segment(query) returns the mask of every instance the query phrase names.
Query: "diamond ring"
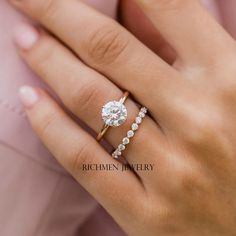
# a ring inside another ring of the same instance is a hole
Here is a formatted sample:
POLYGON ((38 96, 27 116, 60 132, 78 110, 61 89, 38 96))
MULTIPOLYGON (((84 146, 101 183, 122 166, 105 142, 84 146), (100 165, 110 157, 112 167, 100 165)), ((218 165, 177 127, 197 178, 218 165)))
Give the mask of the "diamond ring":
POLYGON ((124 104, 127 99, 129 95, 129 93, 130 92, 126 91, 123 96, 119 101, 111 101, 106 104, 102 107, 102 118, 104 122, 104 125, 101 131, 98 135, 97 137, 97 141, 100 141, 103 137, 109 128, 110 127, 117 127, 123 124, 127 119, 128 114, 126 106, 124 104))
POLYGON ((112 157, 116 159, 119 159, 120 156, 122 156, 122 152, 126 149, 127 146, 130 142, 131 138, 133 138, 139 127, 142 123, 144 118, 145 118, 148 111, 146 107, 142 107, 139 112, 135 119, 135 121, 132 125, 130 130, 126 133, 128 134, 126 135, 118 146, 116 150, 112 153, 112 157))

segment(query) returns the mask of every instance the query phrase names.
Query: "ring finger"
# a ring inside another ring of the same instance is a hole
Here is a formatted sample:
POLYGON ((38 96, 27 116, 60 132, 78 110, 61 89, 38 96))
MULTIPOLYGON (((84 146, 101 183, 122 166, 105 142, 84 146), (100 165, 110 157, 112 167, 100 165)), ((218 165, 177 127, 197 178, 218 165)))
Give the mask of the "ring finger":
MULTIPOLYGON (((21 46, 21 54, 33 70, 49 84, 62 100, 65 105, 76 115, 97 133, 98 133, 103 125, 101 117, 101 109, 104 104, 110 100, 119 100, 122 96, 122 91, 115 85, 103 76, 85 65, 65 47, 52 37, 45 33, 40 33, 28 26, 23 25, 17 30, 16 39, 17 45, 21 46), (22 44, 22 38, 26 35, 37 35, 31 38, 37 38, 36 42, 28 47, 22 44)), ((137 133, 127 149, 125 155, 129 162, 137 162, 141 163, 148 160, 143 159, 143 144, 145 143, 145 149, 152 152, 155 147, 150 140, 149 144, 144 141, 148 139, 157 141, 162 146, 164 142, 163 136, 157 125, 151 118, 147 116, 140 128, 141 130, 137 133)), ((106 134, 106 138, 113 147, 116 147, 126 135, 139 111, 137 105, 131 99, 127 99, 126 106, 130 115, 124 125, 117 128, 110 129, 106 134)))

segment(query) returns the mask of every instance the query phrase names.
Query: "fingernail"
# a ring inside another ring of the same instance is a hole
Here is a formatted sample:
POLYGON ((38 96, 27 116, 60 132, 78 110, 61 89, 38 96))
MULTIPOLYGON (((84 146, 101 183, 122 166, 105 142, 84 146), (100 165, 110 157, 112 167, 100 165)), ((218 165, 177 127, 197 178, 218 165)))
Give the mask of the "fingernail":
POLYGON ((19 95, 20 99, 22 102, 24 106, 24 107, 28 109, 33 107, 39 100, 39 94, 37 90, 29 86, 22 86, 19 90, 19 95))
POLYGON ((32 48, 38 40, 39 38, 39 34, 37 30, 32 26, 27 24, 20 24, 16 29, 14 33, 14 38, 17 45, 19 47, 24 50, 28 50, 32 48))

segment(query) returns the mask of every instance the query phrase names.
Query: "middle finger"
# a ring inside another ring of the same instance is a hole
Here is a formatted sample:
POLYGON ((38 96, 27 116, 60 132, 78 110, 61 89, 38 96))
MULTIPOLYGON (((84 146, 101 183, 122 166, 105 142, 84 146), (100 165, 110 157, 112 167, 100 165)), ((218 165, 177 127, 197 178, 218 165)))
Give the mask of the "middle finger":
POLYGON ((111 80, 120 87, 131 92, 137 101, 148 108, 156 120, 165 122, 169 119, 171 110, 169 108, 173 102, 173 91, 178 91, 179 95, 183 89, 184 85, 179 78, 178 72, 149 50, 127 31, 114 21, 106 17, 87 6, 80 1, 74 0, 42 0, 38 1, 30 0, 11 0, 12 3, 27 14, 39 21, 47 28, 55 34, 80 56, 79 57, 89 65, 108 77, 111 80))

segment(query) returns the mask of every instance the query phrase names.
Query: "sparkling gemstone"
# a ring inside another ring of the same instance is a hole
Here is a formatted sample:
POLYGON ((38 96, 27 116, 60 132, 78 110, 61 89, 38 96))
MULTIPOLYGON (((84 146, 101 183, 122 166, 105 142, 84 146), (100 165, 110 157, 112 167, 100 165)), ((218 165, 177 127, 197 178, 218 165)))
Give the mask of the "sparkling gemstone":
POLYGON ((118 147, 119 152, 120 151, 124 151, 126 147, 122 144, 121 143, 118 147))
POLYGON ((116 156, 118 156, 116 157, 121 156, 122 152, 121 154, 121 150, 120 152, 117 148, 113 153, 112 155, 116 156))
POLYGON ((122 154, 119 150, 116 150, 116 154, 119 156, 122 154))
POLYGON ((140 111, 139 113, 139 117, 144 118, 145 117, 145 113, 140 111))
POLYGON ((141 112, 145 113, 146 115, 147 111, 147 108, 143 107, 142 109, 141 107, 141 112))
POLYGON ((127 137, 130 138, 132 138, 134 135, 134 131, 130 130, 127 132, 127 137))
POLYGON ((112 153, 112 157, 116 159, 118 159, 118 156, 114 153, 112 153))
POLYGON ((132 125, 132 130, 134 131, 138 130, 138 124, 134 123, 132 125))
POLYGON ((142 122, 142 118, 140 117, 136 117, 136 122, 137 124, 141 124, 142 122))
POLYGON ((117 127, 121 125, 126 121, 127 117, 127 110, 125 106, 125 105, 120 102, 116 101, 113 101, 109 102, 103 107, 102 112, 102 117, 106 125, 114 127, 117 127))
POLYGON ((123 145, 125 145, 129 144, 130 141, 129 138, 125 137, 123 140, 123 145))

